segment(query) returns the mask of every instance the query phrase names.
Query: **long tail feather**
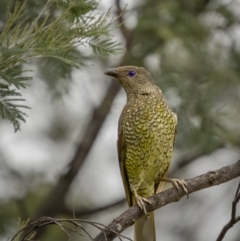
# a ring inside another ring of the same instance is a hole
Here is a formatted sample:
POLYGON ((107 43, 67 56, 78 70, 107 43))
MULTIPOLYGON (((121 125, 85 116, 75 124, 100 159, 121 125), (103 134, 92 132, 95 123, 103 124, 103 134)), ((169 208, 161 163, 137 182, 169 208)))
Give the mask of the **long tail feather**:
POLYGON ((149 214, 147 215, 149 216, 143 216, 135 222, 134 227, 134 241, 156 241, 155 222, 154 218, 154 214, 153 212, 149 214))

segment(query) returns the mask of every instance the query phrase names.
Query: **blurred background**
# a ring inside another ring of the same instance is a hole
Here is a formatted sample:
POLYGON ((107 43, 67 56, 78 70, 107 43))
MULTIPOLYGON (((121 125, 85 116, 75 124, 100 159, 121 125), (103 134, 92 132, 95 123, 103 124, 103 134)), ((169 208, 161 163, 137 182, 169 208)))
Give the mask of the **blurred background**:
MULTIPOLYGON (((167 101, 178 116, 178 132, 169 177, 186 179, 231 164, 240 159, 240 0, 234 0, 160 0, 129 1, 125 0, 101 0, 96 11, 104 13, 112 6, 112 16, 117 16, 128 3, 126 10, 120 22, 124 19, 123 25, 111 31, 112 39, 120 41, 125 49, 122 53, 106 57, 94 54, 87 48, 78 49, 85 66, 80 69, 66 68, 53 60, 47 59, 26 63, 28 68, 34 69, 33 79, 22 93, 31 109, 27 110, 26 123, 21 123, 21 131, 14 133, 12 124, 1 118, 0 129, 0 240, 9 240, 18 229, 18 220, 36 219, 45 216, 67 218, 75 217, 107 224, 128 208, 126 202, 118 164, 116 145, 118 119, 126 100, 125 94, 118 83, 103 74, 106 69, 123 65, 133 65, 142 66, 150 72, 157 85, 161 88, 167 101)), ((189 240, 202 241, 215 240, 223 227, 230 219, 232 202, 239 182, 239 178, 228 183, 192 194, 188 200, 184 198, 177 203, 173 203, 156 211, 157 240, 189 240)), ((35 239, 43 240, 69 240, 60 228, 52 227, 40 230, 35 239)), ((46 1, 28 0, 28 14, 32 19, 40 12, 46 1)), ((240 233, 240 226, 238 222, 227 234, 224 240, 239 241, 240 233)), ((6 16, 6 10, 14 1, 0 0, 0 22, 3 27, 6 16)), ((87 230, 94 236, 99 232, 91 226, 86 224, 87 230)), ((130 227, 123 234, 132 238, 133 231, 130 227)), ((84 241, 90 239, 86 236, 79 238, 84 241)), ((79 240, 77 236, 71 240, 79 240)))

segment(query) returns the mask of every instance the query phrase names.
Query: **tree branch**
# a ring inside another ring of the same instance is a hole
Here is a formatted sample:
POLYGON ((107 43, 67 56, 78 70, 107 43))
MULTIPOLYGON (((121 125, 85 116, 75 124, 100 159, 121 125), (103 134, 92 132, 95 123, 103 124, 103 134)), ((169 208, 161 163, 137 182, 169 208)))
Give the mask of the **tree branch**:
POLYGON ((234 226, 239 220, 240 222, 240 216, 237 217, 236 214, 236 208, 238 201, 239 203, 240 197, 240 181, 234 198, 234 199, 232 203, 232 209, 231 218, 229 222, 224 226, 219 235, 216 241, 220 241, 223 240, 224 237, 228 230, 234 226))
MULTIPOLYGON (((202 175, 189 179, 185 180, 188 186, 189 194, 206 188, 224 183, 233 179, 240 176, 240 160, 233 164, 214 171, 210 171, 202 175)), ((139 208, 135 205, 130 208, 114 220, 108 225, 108 229, 106 229, 97 236, 93 241, 107 241, 105 240, 111 241, 117 236, 115 232, 120 233, 130 226, 134 224, 135 221, 143 215, 139 208), (109 231, 109 229, 113 230, 114 232, 109 231)), ((186 195, 183 190, 178 191, 176 188, 172 188, 150 197, 148 201, 151 201, 151 205, 147 204, 146 207, 147 212, 150 212, 160 208, 170 203, 178 201, 186 195)))
MULTIPOLYGON (((103 225, 100 223, 92 221, 80 219, 62 219, 47 217, 43 217, 41 218, 40 218, 36 221, 26 224, 26 226, 22 228, 12 237, 11 241, 24 241, 31 240, 33 241, 33 236, 35 239, 35 235, 38 230, 51 225, 55 225, 61 229, 63 233, 68 236, 68 240, 72 239, 72 234, 74 233, 80 236, 81 238, 85 236, 89 238, 90 240, 94 240, 93 239, 90 234, 84 227, 82 224, 87 224, 91 225, 95 228, 102 230, 107 227, 103 225)), ((116 234, 121 241, 123 238, 131 241, 131 239, 122 235, 118 233, 116 233, 116 234)))

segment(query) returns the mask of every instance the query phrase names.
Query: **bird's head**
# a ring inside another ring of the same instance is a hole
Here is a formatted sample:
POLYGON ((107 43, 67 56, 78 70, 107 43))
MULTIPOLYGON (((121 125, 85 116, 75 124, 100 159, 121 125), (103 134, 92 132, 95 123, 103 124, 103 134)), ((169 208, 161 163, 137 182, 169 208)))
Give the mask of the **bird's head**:
POLYGON ((150 94, 154 91, 156 86, 154 84, 149 72, 144 69, 143 67, 129 66, 122 66, 124 67, 113 68, 106 71, 105 74, 113 77, 118 80, 125 90, 128 96, 131 95, 145 95, 150 94))

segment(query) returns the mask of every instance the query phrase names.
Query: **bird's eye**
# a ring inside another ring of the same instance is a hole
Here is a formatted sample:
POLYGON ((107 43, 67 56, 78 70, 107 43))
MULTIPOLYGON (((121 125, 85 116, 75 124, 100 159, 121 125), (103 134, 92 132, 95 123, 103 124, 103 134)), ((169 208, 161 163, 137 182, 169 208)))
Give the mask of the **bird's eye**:
POLYGON ((130 77, 134 77, 136 74, 137 73, 133 70, 130 70, 128 73, 129 78, 130 77))

